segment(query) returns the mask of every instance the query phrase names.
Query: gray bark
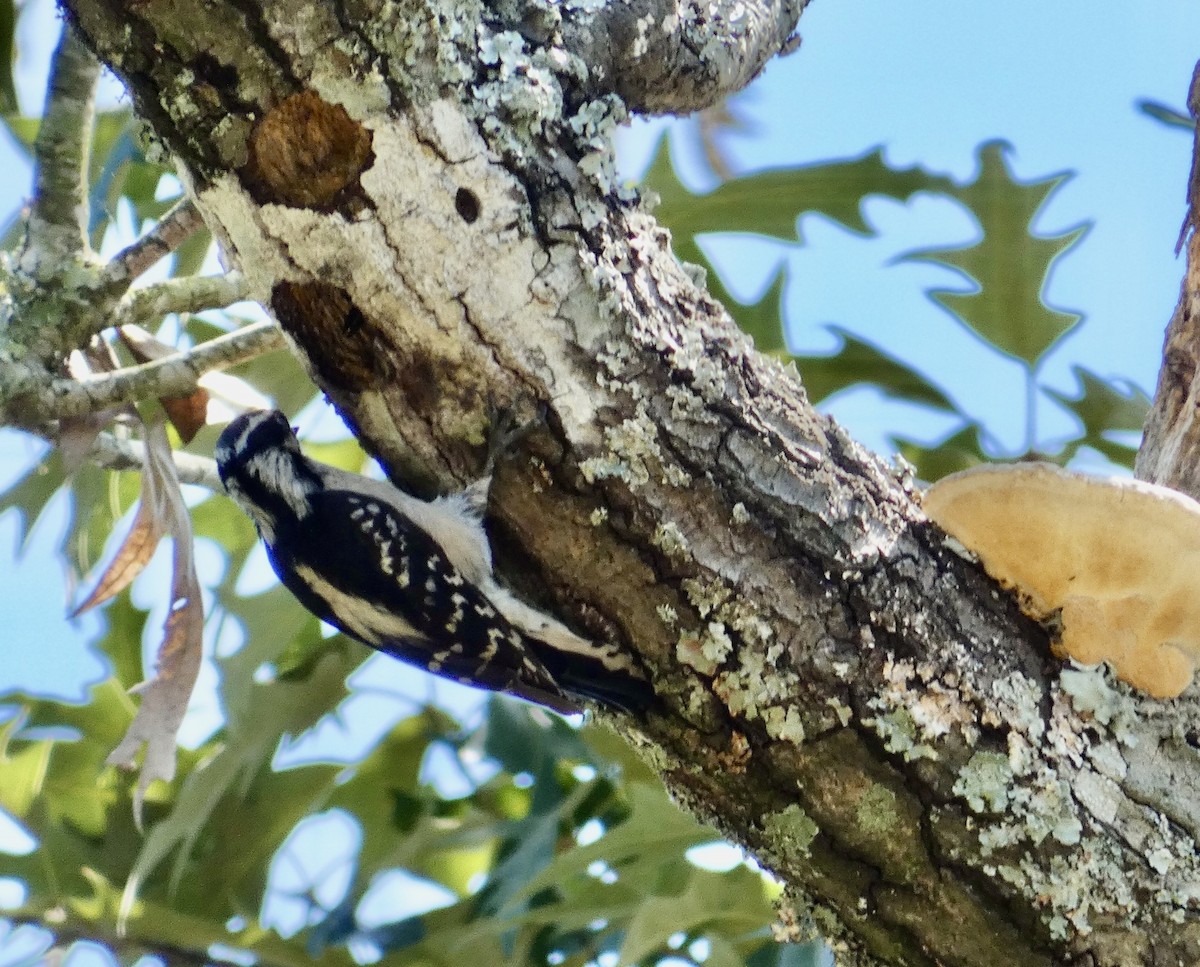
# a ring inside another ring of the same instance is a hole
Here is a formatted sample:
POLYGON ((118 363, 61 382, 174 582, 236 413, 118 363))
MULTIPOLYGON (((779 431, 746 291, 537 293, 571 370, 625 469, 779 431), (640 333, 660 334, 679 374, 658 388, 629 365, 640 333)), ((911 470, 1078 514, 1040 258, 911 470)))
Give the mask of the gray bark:
POLYGON ((196 203, 254 296, 275 314, 348 424, 397 479, 424 490, 460 486, 477 474, 490 405, 546 406, 546 422, 498 472, 488 519, 503 575, 529 598, 588 634, 621 642, 652 668, 661 707, 613 724, 644 749, 678 799, 788 882, 787 923, 831 937, 845 962, 974 965, 1194 963, 1200 956, 1195 909, 1200 825, 1194 693, 1170 704, 1142 700, 1093 671, 1062 672, 1040 627, 924 520, 912 482, 809 407, 796 374, 761 356, 671 255, 668 236, 613 176, 610 135, 626 109, 605 84, 652 110, 689 110, 748 80, 791 33, 800 4, 695 4, 687 28, 622 62, 632 4, 604 4, 607 34, 549 3, 388 3, 356 0, 185 5, 72 0, 70 14, 91 47, 130 85, 137 107, 182 164, 196 203), (742 8, 753 30, 731 34, 719 12, 742 8), (709 79, 697 85, 673 57, 688 55, 709 79))
MULTIPOLYGON (((1186 270, 1176 308, 1168 325, 1163 352, 1163 362, 1153 403, 1144 428, 1144 439, 1137 458, 1137 476, 1179 490, 1200 500, 1200 427, 1195 418, 1200 401, 1200 239, 1196 232, 1200 210, 1200 132, 1198 128, 1192 169, 1187 188, 1186 213, 1176 250, 1186 250, 1186 270)), ((1200 65, 1198 61, 1187 100, 1193 119, 1200 117, 1200 65)))

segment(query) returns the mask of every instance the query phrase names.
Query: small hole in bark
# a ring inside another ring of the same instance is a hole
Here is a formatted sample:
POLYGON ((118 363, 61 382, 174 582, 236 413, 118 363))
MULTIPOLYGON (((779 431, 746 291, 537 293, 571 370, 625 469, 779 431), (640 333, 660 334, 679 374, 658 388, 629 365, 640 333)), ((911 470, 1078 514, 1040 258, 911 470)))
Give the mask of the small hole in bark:
POLYGON ((468 225, 474 223, 479 217, 481 210, 479 199, 474 193, 465 188, 459 188, 456 194, 455 206, 458 213, 468 225))

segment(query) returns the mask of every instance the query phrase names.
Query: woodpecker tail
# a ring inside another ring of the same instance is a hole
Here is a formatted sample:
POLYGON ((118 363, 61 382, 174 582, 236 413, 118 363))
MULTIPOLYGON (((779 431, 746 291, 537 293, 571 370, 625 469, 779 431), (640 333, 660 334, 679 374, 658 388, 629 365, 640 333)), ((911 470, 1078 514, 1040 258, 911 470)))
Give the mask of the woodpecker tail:
POLYGON ((544 666, 564 693, 617 708, 630 713, 643 709, 653 703, 655 695, 645 671, 635 659, 611 645, 597 644, 578 636, 561 623, 522 602, 504 588, 495 585, 487 594, 508 621, 522 632, 535 656, 544 666))

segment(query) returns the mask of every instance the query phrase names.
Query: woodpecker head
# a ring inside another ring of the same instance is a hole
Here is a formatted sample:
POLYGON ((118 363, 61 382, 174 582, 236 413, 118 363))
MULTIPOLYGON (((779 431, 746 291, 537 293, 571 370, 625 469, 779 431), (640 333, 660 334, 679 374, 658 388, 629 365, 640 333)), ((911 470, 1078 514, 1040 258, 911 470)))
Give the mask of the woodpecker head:
POLYGON ((294 518, 303 518, 309 511, 308 496, 322 486, 320 477, 302 452, 295 434, 284 414, 277 410, 249 412, 233 420, 220 435, 215 451, 220 476, 228 494, 253 519, 268 542, 273 538, 276 522, 286 511, 294 518))

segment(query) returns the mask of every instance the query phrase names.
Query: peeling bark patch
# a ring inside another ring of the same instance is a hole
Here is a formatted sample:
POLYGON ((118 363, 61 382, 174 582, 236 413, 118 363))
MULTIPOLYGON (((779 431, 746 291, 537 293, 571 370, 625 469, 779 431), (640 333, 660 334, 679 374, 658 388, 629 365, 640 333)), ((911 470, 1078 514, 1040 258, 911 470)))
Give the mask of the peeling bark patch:
POLYGON ((313 366, 323 378, 339 388, 355 392, 376 388, 385 378, 380 362, 387 358, 383 330, 358 308, 345 290, 323 283, 300 283, 280 282, 272 289, 271 306, 282 327, 304 347, 313 366), (309 347, 319 347, 320 352, 312 353, 309 347))
POLYGON ((264 116, 251 135, 249 160, 242 171, 243 179, 254 198, 261 203, 280 203, 295 207, 322 208, 334 205, 347 190, 357 185, 359 174, 370 164, 372 139, 370 132, 356 121, 339 105, 327 103, 310 89, 284 100, 264 116))

